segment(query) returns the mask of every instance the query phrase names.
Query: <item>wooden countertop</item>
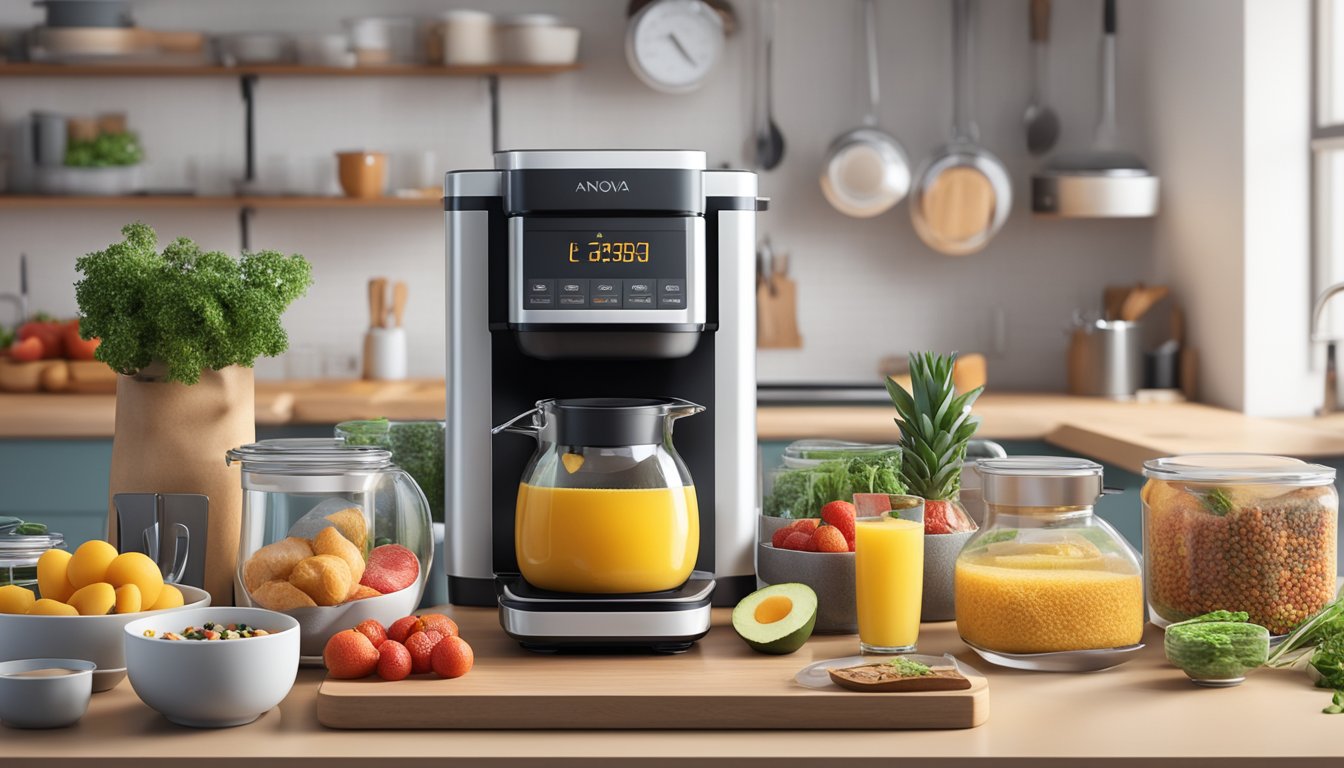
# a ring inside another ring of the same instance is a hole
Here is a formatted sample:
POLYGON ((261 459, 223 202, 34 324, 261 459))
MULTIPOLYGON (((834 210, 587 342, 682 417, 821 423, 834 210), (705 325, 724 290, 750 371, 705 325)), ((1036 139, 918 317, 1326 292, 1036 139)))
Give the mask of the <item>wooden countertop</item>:
MULTIPOLYGON (((978 435, 992 440, 1037 439, 1136 472, 1148 458, 1199 451, 1247 451, 1305 457, 1344 456, 1344 414, 1318 419, 1264 419, 1199 404, 1127 403, 1054 394, 989 393, 978 400, 975 411, 985 419, 978 435)), ((329 424, 356 418, 440 419, 444 411, 445 390, 442 380, 415 380, 400 382, 332 381, 257 381, 257 423, 262 425, 329 424)), ((115 397, 111 395, 0 395, 0 438, 107 438, 113 433, 115 397)), ((764 405, 758 410, 758 430, 761 440, 790 440, 807 436, 872 441, 893 441, 899 437, 891 408, 883 405, 805 406, 764 405)))
MULTIPOLYGON (((1301 671, 1267 670, 1255 673, 1241 686, 1228 689, 1199 689, 1162 659, 1160 630, 1150 627, 1144 639, 1149 644, 1130 664, 1093 674, 1032 673, 996 668, 970 654, 950 622, 924 625, 920 638, 921 653, 951 652, 989 677, 991 714, 985 726, 960 731, 526 731, 505 720, 493 731, 337 731, 324 729, 316 719, 316 699, 322 671, 303 670, 294 689, 282 705, 248 726, 222 730, 193 730, 172 725, 140 702, 128 682, 94 697, 88 712, 74 728, 51 731, 2 730, 0 737, 5 761, 23 765, 84 766, 92 758, 100 765, 152 766, 156 765, 233 766, 252 758, 262 765, 417 765, 570 766, 618 765, 624 767, 684 765, 696 760, 717 765, 732 763, 779 766, 888 765, 903 757, 922 765, 1038 765, 1053 758, 1066 765, 1104 757, 1116 768, 1141 765, 1259 765, 1273 758, 1304 766, 1339 766, 1344 757, 1339 718, 1320 714, 1329 693, 1312 687, 1301 671)), ((813 661, 854 654, 855 636, 816 636, 792 657, 799 669, 813 661)), ((565 656, 535 656, 540 675, 547 665, 565 664, 565 656)), ((718 609, 712 633, 728 633, 726 609, 718 609)), ((458 609, 453 614, 488 614, 487 609, 458 609)), ((638 685, 634 678, 613 680, 612 685, 638 685)), ((750 664, 756 657, 734 657, 732 664, 750 664)), ((471 623, 493 622, 493 616, 472 617, 471 623)), ((663 657, 649 656, 645 664, 654 668, 663 657)), ((668 719, 676 720, 675 703, 669 702, 668 719)))

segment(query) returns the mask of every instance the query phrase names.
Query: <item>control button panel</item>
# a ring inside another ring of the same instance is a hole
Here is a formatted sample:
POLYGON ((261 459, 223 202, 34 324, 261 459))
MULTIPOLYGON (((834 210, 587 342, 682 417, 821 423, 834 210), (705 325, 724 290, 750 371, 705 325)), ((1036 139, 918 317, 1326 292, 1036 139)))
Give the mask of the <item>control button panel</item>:
POLYGON ((686 289, 686 281, 682 279, 659 279, 657 283, 657 306, 661 309, 683 309, 687 306, 686 289))
POLYGON ((523 302, 525 309, 683 309, 687 308, 686 281, 682 279, 608 278, 576 279, 564 278, 529 278, 524 281, 523 302))

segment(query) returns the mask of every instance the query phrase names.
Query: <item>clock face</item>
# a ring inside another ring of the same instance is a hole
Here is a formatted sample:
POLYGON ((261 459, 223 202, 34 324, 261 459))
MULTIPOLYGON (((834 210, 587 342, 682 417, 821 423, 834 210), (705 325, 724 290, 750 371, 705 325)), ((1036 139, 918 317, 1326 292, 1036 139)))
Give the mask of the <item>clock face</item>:
POLYGON ((655 0, 637 13, 630 22, 626 44, 627 57, 633 70, 640 79, 654 89, 670 93, 686 93, 700 87, 718 60, 723 49, 725 33, 721 16, 701 0, 655 0))

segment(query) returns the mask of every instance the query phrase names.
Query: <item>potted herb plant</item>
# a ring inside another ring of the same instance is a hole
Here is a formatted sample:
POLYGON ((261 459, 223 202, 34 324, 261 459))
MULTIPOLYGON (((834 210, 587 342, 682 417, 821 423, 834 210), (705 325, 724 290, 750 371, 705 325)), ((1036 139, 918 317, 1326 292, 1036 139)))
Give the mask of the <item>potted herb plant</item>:
POLYGON ((239 260, 217 251, 205 251, 189 239, 179 237, 160 252, 154 230, 138 222, 122 228, 123 241, 77 259, 76 268, 83 278, 75 284, 82 338, 102 338, 94 357, 119 372, 109 499, 109 532, 114 544, 118 526, 110 501, 118 493, 196 493, 210 497, 205 586, 215 604, 231 604, 240 525, 241 487, 222 459, 228 449, 255 441, 254 381, 251 366, 259 356, 275 356, 287 350, 289 340, 280 322, 281 314, 311 285, 311 267, 303 257, 270 251, 244 254, 239 260))
POLYGON ((886 379, 886 387, 897 412, 896 422, 900 429, 903 452, 902 476, 909 493, 925 498, 924 578, 922 620, 941 621, 955 619, 953 577, 956 556, 977 527, 959 500, 961 474, 968 443, 978 428, 981 418, 971 415, 971 406, 983 391, 983 386, 958 395, 952 378, 956 356, 924 352, 910 355, 911 391, 907 391, 891 379, 886 379))

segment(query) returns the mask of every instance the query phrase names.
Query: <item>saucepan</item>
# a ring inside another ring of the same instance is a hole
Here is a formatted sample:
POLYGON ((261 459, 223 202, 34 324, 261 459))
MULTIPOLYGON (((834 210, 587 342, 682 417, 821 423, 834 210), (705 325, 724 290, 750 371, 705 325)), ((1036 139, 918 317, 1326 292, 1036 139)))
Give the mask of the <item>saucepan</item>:
POLYGON ((953 8, 954 90, 953 138, 920 167, 912 194, 911 213, 916 232, 928 246, 944 254, 957 256, 971 254, 984 248, 1006 221, 1012 205, 1011 183, 1003 162, 979 144, 978 128, 972 116, 972 0, 955 0, 953 8))

